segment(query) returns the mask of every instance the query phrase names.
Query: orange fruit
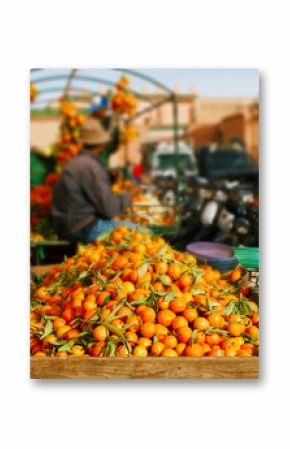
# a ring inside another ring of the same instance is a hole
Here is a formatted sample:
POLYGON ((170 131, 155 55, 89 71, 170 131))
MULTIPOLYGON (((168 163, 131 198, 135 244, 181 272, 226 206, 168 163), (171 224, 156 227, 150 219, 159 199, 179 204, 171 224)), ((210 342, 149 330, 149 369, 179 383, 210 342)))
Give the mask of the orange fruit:
POLYGON ((71 352, 73 356, 79 356, 77 357, 83 356, 85 351, 84 352, 84 347, 80 345, 75 345, 71 348, 71 352))
POLYGON ((251 301, 249 301, 249 305, 250 305, 254 312, 258 313, 258 306, 255 302, 251 301))
MULTIPOLYGON (((57 341, 57 339, 56 335, 52 334, 49 335, 43 339, 43 342, 48 345, 50 345, 55 342, 57 341)), ((77 331, 78 333, 80 332, 78 331, 77 331)), ((71 332, 70 330, 69 332, 71 332)))
POLYGON ((150 338, 146 337, 140 337, 138 341, 138 345, 141 345, 148 349, 152 344, 152 340, 151 342, 150 338))
POLYGON ((101 315, 101 320, 103 321, 107 319, 110 314, 110 310, 106 308, 107 309, 102 310, 101 315))
POLYGON ((225 351, 221 348, 218 346, 214 346, 211 351, 210 350, 209 356, 214 357, 225 357, 225 351))
POLYGON ((147 306, 143 304, 142 303, 141 305, 137 306, 136 310, 135 308, 136 314, 140 316, 141 313, 147 306))
POLYGON ((67 357, 68 353, 67 355, 67 351, 58 351, 56 354, 57 357, 67 357))
POLYGON ((194 329, 203 330, 209 329, 210 325, 209 321, 205 318, 201 317, 198 317, 194 320, 193 325, 194 329))
POLYGON ((237 315, 233 314, 231 315, 227 318, 229 323, 243 323, 244 321, 244 317, 241 315, 237 315))
POLYGON ((224 320, 223 316, 218 313, 213 313, 209 315, 208 314, 207 318, 210 324, 210 326, 217 328, 222 328, 224 324, 224 320))
POLYGON ((251 326, 246 329, 246 333, 250 335, 251 337, 255 338, 259 338, 259 329, 258 327, 253 325, 254 326, 251 326))
POLYGON ((187 327, 188 325, 188 321, 182 316, 176 316, 173 321, 171 325, 172 329, 177 330, 178 328, 187 327))
POLYGON ((208 354, 211 350, 211 347, 206 343, 202 345, 204 352, 204 354, 208 354))
POLYGON ((239 268, 235 270, 231 273, 230 277, 232 282, 236 282, 241 279, 241 274, 242 274, 240 269, 239 268))
POLYGON ((186 307, 186 303, 182 297, 178 298, 175 298, 171 301, 170 301, 169 309, 175 313, 180 313, 184 311, 186 307))
POLYGON ((155 324, 151 322, 146 322, 140 326, 140 332, 143 337, 147 337, 150 338, 154 336, 155 332, 155 324))
POLYGON ((125 281, 123 287, 124 285, 124 288, 127 294, 132 294, 135 289, 135 287, 133 283, 129 281, 125 281))
POLYGON ((128 331, 125 335, 125 337, 130 344, 135 343, 137 343, 138 339, 138 337, 136 333, 134 332, 128 331))
POLYGON ((66 322, 70 322, 74 317, 74 311, 70 308, 68 308, 63 311, 61 317, 62 315, 62 317, 66 322))
POLYGON ((123 226, 121 225, 115 228, 116 232, 117 232, 123 236, 128 234, 129 230, 126 226, 123 226))
POLYGON ((203 345, 205 342, 205 335, 203 331, 198 331, 196 335, 195 342, 196 343, 203 345))
POLYGON ((195 308, 186 308, 183 313, 182 316, 190 323, 194 321, 198 316, 198 314, 195 308))
POLYGON ((165 345, 161 342, 153 342, 151 349, 151 352, 153 356, 160 356, 163 351, 164 351, 165 347, 165 345))
POLYGON ((158 313, 157 318, 157 322, 167 327, 169 327, 172 323, 176 315, 170 310, 163 310, 159 312, 158 313))
POLYGON ((97 302, 98 306, 103 306, 105 302, 105 300, 111 296, 110 292, 104 291, 100 293, 97 296, 97 302))
POLYGON ((129 298, 128 298, 130 302, 136 301, 142 299, 142 298, 146 298, 148 295, 145 289, 142 289, 138 288, 129 295, 129 298))
POLYGON ((34 356, 39 357, 45 357, 48 355, 46 353, 42 351, 39 351, 35 353, 34 356))
POLYGON ((65 337, 67 340, 71 340, 78 339, 78 337, 80 333, 81 332, 77 329, 72 329, 70 330, 66 333, 65 337))
POLYGON ((164 292, 165 290, 165 288, 162 283, 158 281, 159 282, 154 282, 153 287, 156 291, 160 292, 164 292))
POLYGON ((162 357, 178 357, 178 356, 177 352, 173 349, 169 348, 167 348, 161 353, 162 357))
POLYGON ((85 297, 85 301, 94 302, 96 302, 96 295, 91 293, 89 294, 85 297))
POLYGON ((179 264, 171 264, 168 269, 167 272, 167 274, 171 279, 176 280, 181 276, 181 265, 179 264))
POLYGON ((160 261, 156 263, 155 264, 154 268, 156 273, 161 274, 165 274, 167 272, 168 268, 168 267, 167 263, 163 262, 164 261, 160 261))
POLYGON ((214 346, 219 344, 221 340, 220 336, 216 333, 211 333, 213 334, 206 335, 205 340, 206 343, 211 346, 214 346))
POLYGON ((79 297, 75 297, 77 298, 73 298, 71 302, 72 306, 74 309, 82 306, 82 302, 83 302, 81 298, 79 297))
POLYGON ((204 354, 204 349, 202 345, 196 343, 189 346, 187 346, 184 351, 183 355, 187 356, 188 357, 202 357, 204 354))
POLYGON ((83 304, 83 308, 85 311, 96 310, 96 303, 91 301, 86 300, 83 304))
POLYGON ((112 266, 112 268, 115 270, 120 270, 125 267, 128 263, 128 258, 124 256, 119 256, 113 261, 112 266))
POLYGON ((57 329, 57 337, 60 339, 64 338, 66 334, 71 328, 70 326, 66 325, 62 326, 57 329))
POLYGON ((187 343, 190 339, 192 336, 192 331, 189 327, 185 326, 187 327, 181 327, 177 329, 177 337, 179 342, 182 343, 187 343))
POLYGON ((228 325, 228 330, 232 336, 238 337, 239 336, 243 333, 245 332, 245 328, 244 324, 240 323, 232 323, 228 325))
POLYGON ((237 339, 238 338, 227 338, 222 344, 222 349, 224 349, 226 351, 231 350, 235 351, 236 354, 238 350, 239 350, 241 345, 240 344, 237 339))
POLYGON ((169 348, 174 349, 176 346, 178 342, 176 337, 173 335, 167 335, 162 342, 165 346, 165 348, 169 348))
POLYGON ((53 328, 56 329, 57 329, 64 326, 66 324, 66 320, 65 320, 61 318, 57 318, 57 319, 53 321, 53 328))
POLYGON ((120 243, 123 237, 121 233, 117 231, 115 231, 112 235, 112 240, 116 243, 120 243))
POLYGON ((122 328, 124 324, 124 322, 120 319, 116 319, 112 321, 111 320, 111 325, 118 329, 122 329, 122 328))
POLYGON ((164 337, 164 336, 168 335, 169 331, 168 328, 163 325, 158 323, 158 324, 155 325, 155 334, 158 338, 160 341, 160 337, 164 337))
POLYGON ((259 314, 256 312, 255 311, 251 317, 252 321, 252 323, 255 325, 259 323, 259 314))
POLYGON ((154 321, 156 317, 156 313, 152 307, 146 307, 141 311, 140 315, 140 319, 141 318, 143 322, 154 322, 154 321))
POLYGON ((181 356, 182 354, 183 356, 183 353, 186 347, 186 344, 184 343, 178 343, 175 348, 175 350, 177 353, 177 354, 181 356))
POLYGON ((125 357, 129 355, 129 352, 127 347, 125 346, 127 345, 123 345, 119 347, 118 348, 116 352, 117 356, 121 357, 125 357))
POLYGON ((117 312, 116 315, 117 317, 121 316, 124 317, 128 317, 132 315, 133 313, 132 309, 128 308, 130 307, 125 306, 121 307, 117 312))
POLYGON ((140 326, 140 321, 137 315, 133 315, 133 316, 128 317, 126 321, 126 324, 128 324, 131 326, 127 329, 132 332, 137 332, 139 330, 140 326))
POLYGON ((162 297, 160 299, 159 297, 157 301, 158 309, 159 310, 164 310, 169 309, 169 303, 168 301, 164 301, 162 297))
POLYGON ((243 350, 247 350, 253 352, 255 347, 253 344, 249 343, 244 343, 246 344, 242 344, 240 349, 243 350))
POLYGON ((103 351, 105 345, 105 341, 97 341, 99 342, 89 345, 88 349, 90 354, 95 357, 99 357, 102 355, 102 351, 103 351))
POLYGON ((148 356, 148 352, 146 348, 145 347, 141 345, 138 345, 134 347, 133 352, 132 351, 133 356, 138 357, 146 357, 148 356))
POLYGON ((240 349, 237 354, 237 356, 242 357, 252 357, 253 355, 251 350, 245 349, 240 349))
POLYGON ((191 293, 188 292, 184 292, 182 295, 182 297, 186 304, 191 303, 193 301, 193 297, 191 293))
POLYGON ((230 349, 225 349, 225 357, 236 357, 237 355, 237 351, 233 348, 228 348, 230 349))
POLYGON ((192 285, 193 281, 193 277, 191 275, 184 273, 186 274, 182 274, 178 280, 178 285, 181 290, 187 289, 188 288, 192 285))
POLYGON ((99 325, 93 329, 93 336, 96 341, 105 341, 109 334, 109 333, 106 327, 102 325, 99 325))

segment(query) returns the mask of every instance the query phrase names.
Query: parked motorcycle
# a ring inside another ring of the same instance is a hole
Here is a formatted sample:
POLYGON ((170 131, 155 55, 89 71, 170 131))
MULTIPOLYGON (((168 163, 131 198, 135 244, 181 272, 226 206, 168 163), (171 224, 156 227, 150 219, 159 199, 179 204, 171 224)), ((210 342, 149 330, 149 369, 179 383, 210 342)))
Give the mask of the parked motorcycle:
POLYGON ((259 217, 256 190, 254 185, 236 180, 223 179, 214 181, 201 177, 197 178, 191 192, 184 199, 182 206, 182 221, 181 230, 179 234, 172 243, 180 249, 184 249, 188 242, 203 241, 214 241, 228 244, 234 246, 242 245, 247 246, 258 246, 258 239, 259 217))

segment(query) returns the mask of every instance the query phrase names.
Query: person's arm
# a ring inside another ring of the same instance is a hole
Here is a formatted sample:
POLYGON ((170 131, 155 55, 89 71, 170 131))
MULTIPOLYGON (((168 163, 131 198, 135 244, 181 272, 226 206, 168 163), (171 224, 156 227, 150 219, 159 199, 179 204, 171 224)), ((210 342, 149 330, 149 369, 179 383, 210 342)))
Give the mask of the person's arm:
POLYGON ((112 218, 117 215, 122 214, 131 203, 131 195, 125 194, 118 196, 112 193, 111 186, 108 175, 102 167, 96 163, 90 163, 86 172, 82 178, 82 184, 85 194, 95 207, 97 214, 105 218, 112 218))

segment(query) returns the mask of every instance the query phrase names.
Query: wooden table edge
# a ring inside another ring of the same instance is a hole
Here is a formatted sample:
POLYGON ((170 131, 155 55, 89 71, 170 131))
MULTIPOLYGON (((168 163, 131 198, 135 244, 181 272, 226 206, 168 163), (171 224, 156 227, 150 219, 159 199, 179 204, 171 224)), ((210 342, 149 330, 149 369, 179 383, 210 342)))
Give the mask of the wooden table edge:
POLYGON ((243 358, 244 357, 230 358, 192 358, 188 357, 168 358, 163 358, 153 357, 141 359, 142 358, 85 358, 71 357, 67 358, 35 357, 32 356, 30 362, 30 378, 33 379, 202 379, 259 379, 259 358, 255 357, 243 358))

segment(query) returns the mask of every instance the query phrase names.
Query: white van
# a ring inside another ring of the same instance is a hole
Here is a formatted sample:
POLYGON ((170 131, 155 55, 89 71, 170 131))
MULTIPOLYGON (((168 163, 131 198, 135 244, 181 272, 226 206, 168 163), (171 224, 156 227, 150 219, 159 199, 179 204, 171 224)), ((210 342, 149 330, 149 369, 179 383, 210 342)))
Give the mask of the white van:
MULTIPOLYGON (((170 143, 162 143, 158 144, 152 158, 152 169, 151 174, 154 179, 161 178, 167 178, 176 179, 176 162, 175 147, 174 142, 170 143)), ((194 151, 184 142, 178 142, 179 148, 178 160, 180 173, 180 177, 188 179, 198 175, 197 163, 194 151)))

